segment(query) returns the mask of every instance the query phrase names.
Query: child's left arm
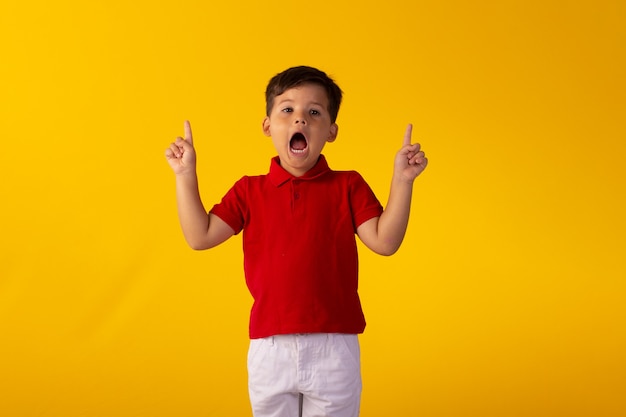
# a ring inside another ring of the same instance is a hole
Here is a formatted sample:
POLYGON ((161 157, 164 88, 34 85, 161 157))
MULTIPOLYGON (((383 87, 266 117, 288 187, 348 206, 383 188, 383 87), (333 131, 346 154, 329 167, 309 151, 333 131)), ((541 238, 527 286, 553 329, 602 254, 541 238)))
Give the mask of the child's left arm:
POLYGON ((357 229, 357 233, 362 242, 373 251, 382 255, 391 255, 399 249, 405 234, 408 223, 412 194, 413 182, 427 166, 428 160, 418 144, 411 144, 412 125, 409 124, 406 130, 402 147, 395 156, 394 170, 388 202, 384 211, 380 217, 373 218, 360 225, 357 229))

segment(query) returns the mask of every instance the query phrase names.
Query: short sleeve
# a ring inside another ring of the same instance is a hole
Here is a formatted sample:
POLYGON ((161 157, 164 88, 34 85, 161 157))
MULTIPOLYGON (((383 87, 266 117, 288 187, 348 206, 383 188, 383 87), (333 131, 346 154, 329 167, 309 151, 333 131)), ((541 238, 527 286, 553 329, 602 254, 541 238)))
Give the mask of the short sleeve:
POLYGON ((383 212, 383 208, 381 204, 370 187, 361 175, 354 171, 351 172, 350 189, 350 202, 354 226, 355 231, 363 223, 375 217, 379 217, 383 212))
POLYGON ((247 194, 248 177, 243 177, 237 181, 229 191, 225 194, 220 203, 214 205, 209 213, 216 215, 226 223, 234 230, 236 234, 240 233, 244 227, 246 215, 248 211, 247 194))

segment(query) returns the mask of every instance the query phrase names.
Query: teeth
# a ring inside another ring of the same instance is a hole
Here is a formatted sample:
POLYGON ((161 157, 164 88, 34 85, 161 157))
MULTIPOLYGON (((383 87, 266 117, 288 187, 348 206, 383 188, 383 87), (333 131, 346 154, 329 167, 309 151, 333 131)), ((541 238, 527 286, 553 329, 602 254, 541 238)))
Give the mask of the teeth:
POLYGON ((297 150, 292 148, 289 149, 294 153, 299 154, 300 154, 304 153, 306 149, 297 150))

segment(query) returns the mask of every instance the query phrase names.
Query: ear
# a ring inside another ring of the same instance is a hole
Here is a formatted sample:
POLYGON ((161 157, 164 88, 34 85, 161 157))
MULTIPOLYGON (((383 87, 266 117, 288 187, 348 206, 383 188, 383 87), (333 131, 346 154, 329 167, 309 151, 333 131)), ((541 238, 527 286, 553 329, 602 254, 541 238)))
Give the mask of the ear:
POLYGON ((338 125, 335 123, 333 123, 330 127, 330 134, 327 140, 327 142, 333 142, 336 138, 338 134, 338 125))
POLYGON ((269 137, 271 136, 270 129, 270 119, 269 117, 265 117, 263 120, 262 125, 262 129, 264 134, 269 137))

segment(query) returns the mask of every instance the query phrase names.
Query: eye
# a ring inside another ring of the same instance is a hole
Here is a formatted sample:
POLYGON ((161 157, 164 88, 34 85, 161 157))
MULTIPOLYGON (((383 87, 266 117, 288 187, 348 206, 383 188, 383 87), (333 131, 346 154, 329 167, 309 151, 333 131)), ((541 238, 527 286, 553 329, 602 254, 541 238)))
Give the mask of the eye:
POLYGON ((282 109, 282 112, 288 113, 293 112, 293 108, 290 107, 286 107, 282 109))
POLYGON ((317 110, 313 109, 311 111, 310 109, 310 114, 313 115, 318 115, 322 114, 317 110))

